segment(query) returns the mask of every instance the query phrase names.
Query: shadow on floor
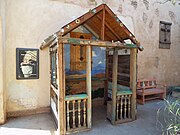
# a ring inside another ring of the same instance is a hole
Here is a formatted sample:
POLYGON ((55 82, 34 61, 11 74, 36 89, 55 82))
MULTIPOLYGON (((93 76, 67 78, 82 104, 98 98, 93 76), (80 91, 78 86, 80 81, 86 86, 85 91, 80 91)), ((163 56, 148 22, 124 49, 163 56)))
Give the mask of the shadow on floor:
MULTIPOLYGON (((157 128, 156 121, 157 123, 156 116, 157 110, 163 105, 163 101, 151 101, 153 102, 148 102, 144 105, 139 105, 137 106, 138 110, 137 115, 137 120, 132 122, 117 125, 113 126, 106 118, 106 106, 102 105, 94 107, 93 108, 92 118, 93 117, 92 127, 91 131, 74 134, 75 135, 161 135, 161 131, 157 128)), ((29 116, 10 119, 9 119, 6 124, 0 126, 0 135, 54 135, 56 129, 55 124, 52 117, 51 118, 51 114, 37 114, 39 115, 35 115, 29 116)))

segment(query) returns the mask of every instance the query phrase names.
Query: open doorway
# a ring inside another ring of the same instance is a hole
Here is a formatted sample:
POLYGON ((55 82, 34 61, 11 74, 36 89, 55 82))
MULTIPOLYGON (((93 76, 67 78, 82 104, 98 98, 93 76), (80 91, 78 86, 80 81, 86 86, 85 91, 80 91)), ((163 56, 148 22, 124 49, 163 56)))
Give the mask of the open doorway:
MULTIPOLYGON (((94 122, 99 120, 105 120, 106 118, 106 105, 104 105, 104 96, 105 98, 104 86, 106 78, 105 78, 106 58, 106 49, 103 47, 91 47, 91 85, 92 113, 92 125, 94 125, 94 122), (100 110, 102 111, 97 111, 100 110)), ((66 95, 86 94, 87 89, 86 82, 86 47, 88 46, 78 45, 66 45, 65 47, 66 55, 65 53, 66 69, 66 95)), ((79 32, 71 32, 70 35, 71 38, 87 39, 89 40, 96 39, 96 37, 91 33, 87 30, 85 28, 81 27, 81 29, 84 29, 85 33, 79 32)))

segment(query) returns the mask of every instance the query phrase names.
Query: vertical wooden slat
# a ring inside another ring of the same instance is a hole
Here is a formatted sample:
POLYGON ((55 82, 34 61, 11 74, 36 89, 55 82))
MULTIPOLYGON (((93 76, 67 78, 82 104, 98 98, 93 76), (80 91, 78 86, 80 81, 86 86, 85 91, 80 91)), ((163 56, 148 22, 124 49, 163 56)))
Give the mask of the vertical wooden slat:
POLYGON ((69 102, 68 100, 66 106, 67 104, 67 130, 71 129, 70 128, 70 120, 69 107, 69 102))
POLYGON ((137 50, 138 49, 134 48, 130 50, 130 87, 132 90, 131 106, 131 111, 132 119, 135 120, 136 118, 136 111, 137 113, 136 108, 136 90, 137 74, 137 50))
POLYGON ((64 100, 65 96, 65 91, 64 86, 65 88, 64 82, 65 84, 64 71, 64 67, 63 63, 64 65, 63 58, 64 60, 63 49, 63 44, 58 41, 57 40, 57 45, 58 49, 57 54, 58 57, 57 58, 58 60, 57 61, 58 65, 57 63, 58 68, 57 72, 58 72, 57 76, 58 80, 58 133, 61 134, 65 134, 65 128, 66 130, 65 121, 65 104, 64 100))
POLYGON ((126 119, 127 106, 127 95, 125 95, 124 98, 124 119, 126 119))
POLYGON ((119 99, 120 99, 118 95, 117 98, 116 105, 117 103, 116 107, 117 106, 116 112, 117 110, 116 114, 116 118, 118 121, 119 117, 119 99))
POLYGON ((86 99, 84 99, 83 102, 83 117, 84 121, 83 122, 83 126, 86 127, 86 99))
POLYGON ((120 119, 122 119, 123 106, 123 95, 121 96, 120 105, 120 119))
POLYGON ((91 119, 92 115, 91 117, 91 110, 92 112, 91 108, 92 110, 91 99, 91 46, 87 46, 86 53, 87 62, 86 65, 86 81, 87 93, 88 97, 87 104, 87 120, 88 128, 91 128, 91 121, 92 123, 91 119))
POLYGON ((128 118, 130 118, 130 113, 131 109, 130 111, 131 107, 130 109, 131 101, 130 103, 131 97, 131 95, 128 95, 128 118))
POLYGON ((115 122, 116 114, 116 102, 117 88, 117 80, 118 66, 118 49, 116 48, 114 48, 113 57, 113 70, 112 85, 112 111, 111 116, 112 114, 111 119, 112 124, 116 123, 115 122))
POLYGON ((78 127, 81 127, 81 100, 78 100, 78 127))
POLYGON ((75 100, 72 101, 73 111, 72 109, 73 113, 73 117, 72 115, 73 119, 73 128, 77 127, 75 125, 75 100))

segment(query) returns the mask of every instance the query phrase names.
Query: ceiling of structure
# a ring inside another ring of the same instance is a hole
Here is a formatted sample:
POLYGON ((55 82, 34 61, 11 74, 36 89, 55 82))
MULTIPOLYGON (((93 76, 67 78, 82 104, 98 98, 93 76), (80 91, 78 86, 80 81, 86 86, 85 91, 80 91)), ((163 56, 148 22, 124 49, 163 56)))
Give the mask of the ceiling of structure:
MULTIPOLYGON (((82 25, 95 35, 101 40, 108 41, 116 41, 125 42, 123 41, 129 39, 135 44, 137 44, 138 43, 135 37, 127 28, 121 21, 112 11, 106 4, 103 4, 91 10, 74 20, 64 26, 63 26, 61 30, 55 33, 56 35, 60 35, 64 36, 78 27, 82 25)), ((44 43, 46 43, 53 39, 55 37, 52 35, 46 39, 44 43)))

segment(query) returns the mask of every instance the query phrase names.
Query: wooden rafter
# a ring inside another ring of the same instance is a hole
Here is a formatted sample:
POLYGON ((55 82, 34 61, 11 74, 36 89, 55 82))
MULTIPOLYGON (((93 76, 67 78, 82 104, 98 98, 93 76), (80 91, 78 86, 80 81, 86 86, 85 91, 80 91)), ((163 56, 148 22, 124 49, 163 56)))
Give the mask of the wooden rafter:
POLYGON ((104 37, 103 40, 107 40, 109 41, 113 40, 116 41, 118 40, 122 42, 126 39, 130 39, 133 43, 138 45, 138 47, 140 43, 137 41, 135 37, 127 28, 117 17, 112 11, 106 4, 103 4, 93 9, 81 16, 64 26, 62 28, 62 32, 61 30, 50 36, 46 39, 45 39, 40 48, 41 49, 42 49, 48 46, 59 36, 63 36, 72 31, 81 25, 83 25, 87 28, 89 28, 98 35, 95 36, 97 37, 104 37))
MULTIPOLYGON (((118 36, 114 30, 109 26, 110 25, 104 22, 104 25, 111 31, 114 36, 122 42, 123 42, 122 38, 118 36)), ((101 17, 97 15, 97 17, 100 21, 101 19, 101 17)))
MULTIPOLYGON (((131 40, 135 45, 137 42, 134 35, 129 31, 125 25, 119 20, 119 24, 120 23, 124 25, 121 26, 124 32, 128 35, 129 39, 131 39, 131 40)), ((110 8, 106 5, 105 8, 108 13, 113 17, 115 18, 116 15, 114 14, 110 8)))
POLYGON ((85 14, 81 16, 75 20, 62 27, 62 29, 64 29, 63 37, 65 35, 79 26, 82 25, 82 24, 90 19, 101 11, 103 10, 104 6, 105 5, 101 5, 91 10, 85 14))
MULTIPOLYGON (((103 8, 102 21, 101 34, 101 40, 104 40, 105 36, 105 8, 103 8)), ((102 6, 105 7, 105 5, 102 6)))
POLYGON ((98 39, 99 39, 99 35, 91 28, 86 24, 83 24, 84 27, 92 33, 90 34, 92 34, 98 39))

